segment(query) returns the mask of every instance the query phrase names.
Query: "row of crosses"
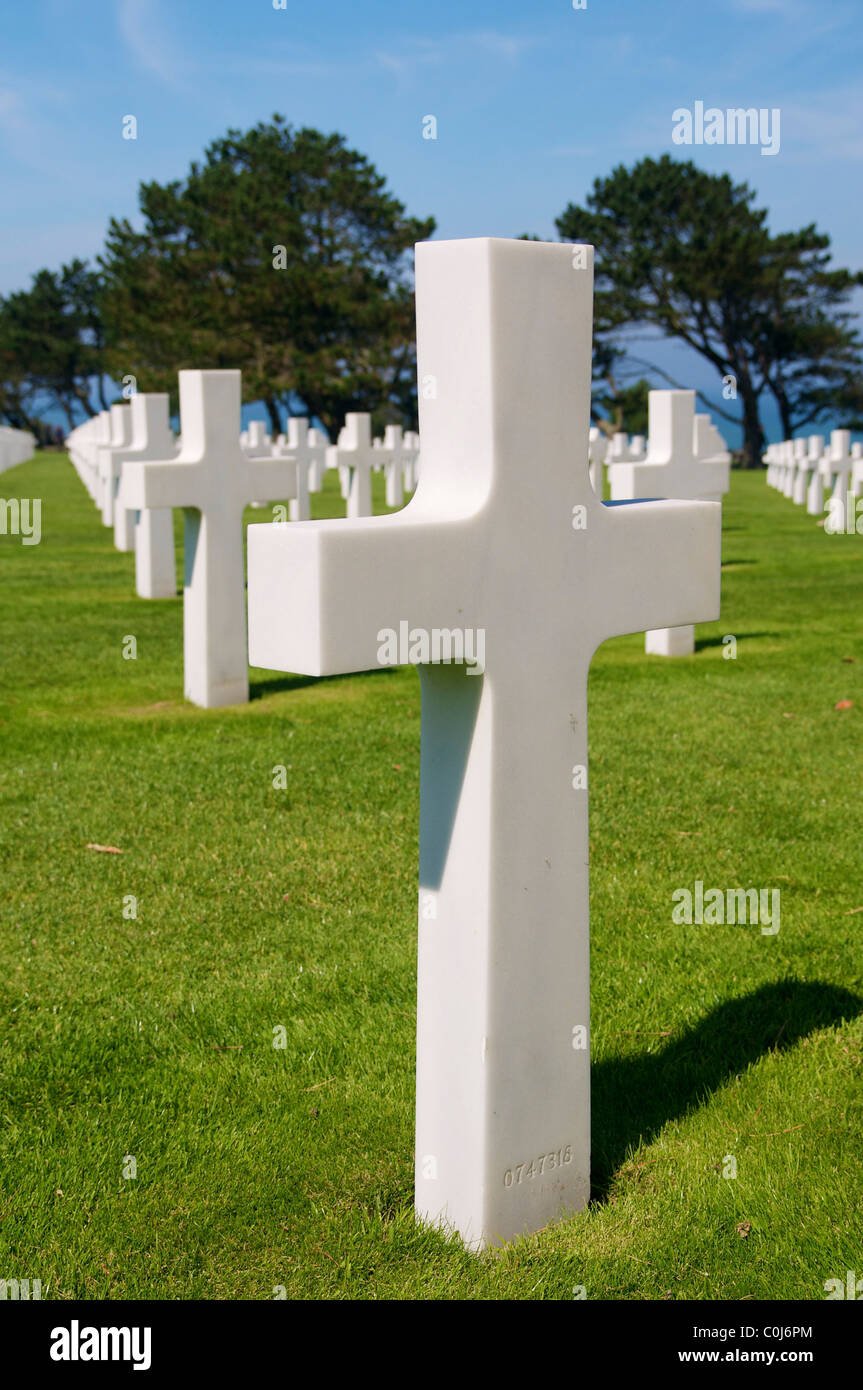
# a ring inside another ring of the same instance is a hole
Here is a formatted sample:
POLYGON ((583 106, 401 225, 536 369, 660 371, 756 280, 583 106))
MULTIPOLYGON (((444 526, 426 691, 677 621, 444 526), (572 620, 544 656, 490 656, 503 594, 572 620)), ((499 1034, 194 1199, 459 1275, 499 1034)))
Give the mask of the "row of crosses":
MULTIPOLYGON (((591 478, 590 402, 593 272, 592 247, 574 264, 571 246, 493 239, 424 243, 415 249, 418 377, 435 385, 419 399, 422 467, 414 498, 394 515, 368 516, 368 467, 356 459, 376 451, 356 415, 329 451, 330 466, 353 465, 346 480, 348 519, 248 527, 248 656, 255 666, 322 677, 381 666, 380 630, 483 635, 483 665, 418 658, 422 698, 415 1204, 421 1220, 456 1230, 473 1250, 534 1230, 587 1204, 590 1183, 588 805, 586 783, 572 772, 587 768, 587 676, 595 648, 613 635, 682 627, 719 617, 720 509, 715 500, 727 486, 727 471, 698 457, 692 392, 656 393, 650 400, 650 447, 640 462, 629 459, 618 443, 607 460, 613 499, 605 504, 591 478)), ((241 519, 246 502, 284 495, 290 481, 279 458, 251 458, 239 442, 240 377, 237 372, 180 372, 182 447, 123 463, 115 505, 139 516, 181 506, 185 519, 185 644, 187 696, 204 706, 247 698, 246 660, 237 661, 237 633, 245 634, 246 608, 241 519)))

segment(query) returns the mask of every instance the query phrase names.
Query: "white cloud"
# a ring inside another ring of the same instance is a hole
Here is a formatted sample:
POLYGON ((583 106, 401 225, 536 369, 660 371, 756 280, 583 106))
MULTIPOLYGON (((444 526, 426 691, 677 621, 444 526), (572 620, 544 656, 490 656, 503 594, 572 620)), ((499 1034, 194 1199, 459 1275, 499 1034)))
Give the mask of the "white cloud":
POLYGON ((413 76, 419 68, 449 63, 461 59, 473 60, 479 53, 515 65, 524 52, 540 43, 538 37, 504 33, 491 30, 482 30, 444 36, 440 38, 414 38, 395 48, 376 51, 374 56, 379 66, 391 72, 400 80, 413 76))
POLYGON ((117 19, 120 34, 139 66, 156 76, 167 85, 173 87, 178 87, 187 67, 168 38, 155 0, 119 0, 117 19))

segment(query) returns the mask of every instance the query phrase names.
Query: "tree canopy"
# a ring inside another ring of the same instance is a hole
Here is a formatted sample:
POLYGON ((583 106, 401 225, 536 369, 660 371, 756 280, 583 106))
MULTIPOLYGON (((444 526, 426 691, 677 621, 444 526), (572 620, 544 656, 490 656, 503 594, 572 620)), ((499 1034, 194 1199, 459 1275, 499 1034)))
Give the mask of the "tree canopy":
POLYGON ((415 361, 411 270, 413 244, 432 235, 435 220, 410 218, 367 158, 348 148, 340 135, 293 129, 280 116, 245 133, 233 130, 211 144, 183 181, 143 184, 139 192, 144 229, 136 232, 128 221, 111 221, 101 265, 104 276, 103 305, 109 341, 109 363, 116 375, 134 374, 140 389, 176 389, 176 370, 185 367, 240 367, 245 399, 265 401, 275 430, 280 407, 317 417, 331 432, 350 410, 371 410, 380 420, 415 419, 415 361))
POLYGON ((797 232, 774 236, 767 230, 767 211, 753 207, 755 194, 747 186, 664 156, 659 160, 644 159, 631 169, 619 165, 607 178, 596 180, 584 207, 570 204, 555 222, 562 239, 596 246, 596 344, 612 346, 623 328, 648 324, 688 344, 713 366, 723 380, 725 404, 709 401, 712 410, 743 425, 745 464, 759 464, 765 441, 758 407, 765 393, 774 395, 787 435, 840 409, 857 428, 863 411, 863 345, 851 324, 850 295, 863 276, 843 269, 830 269, 830 239, 811 224, 797 232))
POLYGON ((76 411, 94 414, 90 401, 92 377, 101 381, 104 336, 99 307, 99 276, 79 259, 55 272, 44 269, 33 275, 31 289, 15 292, 0 301, 0 419, 5 418, 10 425, 39 433, 39 411, 50 406, 59 408, 65 415, 71 429, 76 422, 76 411))

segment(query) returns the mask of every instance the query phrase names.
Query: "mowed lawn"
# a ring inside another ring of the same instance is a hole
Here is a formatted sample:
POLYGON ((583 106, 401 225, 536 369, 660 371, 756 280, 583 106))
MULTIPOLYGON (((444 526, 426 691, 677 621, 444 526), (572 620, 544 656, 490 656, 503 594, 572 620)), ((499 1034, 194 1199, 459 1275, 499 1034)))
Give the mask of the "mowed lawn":
MULTIPOLYGON (((725 512, 722 620, 697 629, 697 655, 680 661, 645 657, 642 635, 609 641, 596 655, 590 677, 593 1197, 590 1209, 503 1249, 479 1256, 412 1221, 419 681, 410 668, 324 681, 254 670, 248 707, 205 712, 183 703, 181 599, 147 603, 134 597, 134 557, 119 554, 65 456, 48 455, 0 475, 0 495, 43 498, 42 544, 0 535, 0 1278, 40 1278, 45 1298, 271 1299, 281 1286, 289 1298, 570 1299, 581 1286, 589 1299, 823 1299, 825 1279, 863 1272, 863 601, 863 536, 831 536, 757 476, 734 473, 725 512), (780 888, 781 927, 674 925, 671 894, 701 879, 707 887, 780 888), (737 659, 723 659, 725 634, 737 637, 737 659), (127 636, 137 638, 137 660, 122 659, 127 636), (287 789, 273 788, 276 766, 287 768, 287 789)), ((316 515, 344 512, 330 476, 316 515)))

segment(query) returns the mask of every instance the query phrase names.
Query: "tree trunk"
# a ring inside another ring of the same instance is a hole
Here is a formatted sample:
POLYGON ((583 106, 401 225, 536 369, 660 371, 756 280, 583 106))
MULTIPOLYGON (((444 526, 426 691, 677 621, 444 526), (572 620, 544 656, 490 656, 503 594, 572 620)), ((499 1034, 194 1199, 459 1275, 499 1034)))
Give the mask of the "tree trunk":
POLYGON ((269 417, 272 436, 274 439, 283 432, 281 420, 276 400, 271 397, 266 397, 264 403, 269 417))
POLYGON ((737 387, 743 410, 743 428, 744 434, 742 456, 742 464, 744 468, 761 468, 765 443, 765 438, 759 415, 758 397, 747 375, 741 374, 738 378, 737 387))
POLYGON ((785 393, 781 388, 769 383, 775 400, 779 410, 782 428, 782 440, 792 439, 794 428, 789 401, 785 393))

